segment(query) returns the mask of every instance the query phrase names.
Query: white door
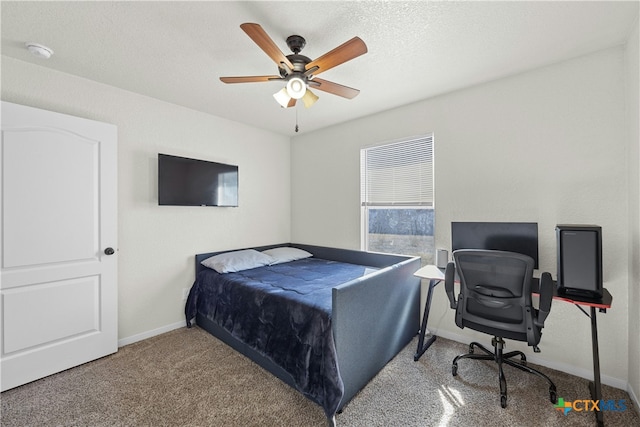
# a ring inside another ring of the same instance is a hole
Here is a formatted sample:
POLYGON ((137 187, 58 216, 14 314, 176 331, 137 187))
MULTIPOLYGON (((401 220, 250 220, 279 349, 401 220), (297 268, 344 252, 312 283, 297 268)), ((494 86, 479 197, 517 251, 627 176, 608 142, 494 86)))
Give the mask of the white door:
POLYGON ((0 363, 1 391, 6 390, 106 355, 117 351, 117 128, 112 125, 10 103, 2 102, 1 118, 2 136, 0 151, 0 205, 1 243, 0 318, 1 346, 0 363))

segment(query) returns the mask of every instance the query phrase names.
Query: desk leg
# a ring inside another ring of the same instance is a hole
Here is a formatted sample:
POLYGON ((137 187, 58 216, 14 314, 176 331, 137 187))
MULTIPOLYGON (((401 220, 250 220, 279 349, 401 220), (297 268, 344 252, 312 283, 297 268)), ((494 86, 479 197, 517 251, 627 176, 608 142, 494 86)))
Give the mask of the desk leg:
POLYGON ((427 324, 434 288, 442 280, 434 279, 430 279, 429 284, 428 291, 424 309, 421 328, 419 332, 419 336, 417 350, 414 356, 414 361, 418 361, 422 355, 431 345, 436 339, 435 335, 430 336, 425 344, 424 342, 427 328, 427 324))
MULTIPOLYGON (((594 381, 589 383, 589 387, 593 401, 602 400, 601 387, 600 369, 599 360, 598 339, 597 334, 596 307, 591 307, 590 309, 592 340, 593 361, 594 371, 594 381)), ((602 411, 594 411, 598 426, 600 427, 604 426, 603 415, 602 411)))

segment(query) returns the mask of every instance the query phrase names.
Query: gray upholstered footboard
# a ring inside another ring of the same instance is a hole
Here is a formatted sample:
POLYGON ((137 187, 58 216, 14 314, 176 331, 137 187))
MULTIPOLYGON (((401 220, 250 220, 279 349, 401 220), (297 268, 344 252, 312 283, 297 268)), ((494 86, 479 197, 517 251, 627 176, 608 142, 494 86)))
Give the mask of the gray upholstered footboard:
POLYGON ((344 407, 391 359, 407 345, 419 331, 420 280, 412 274, 420 268, 420 258, 405 258, 401 261, 381 270, 363 280, 353 281, 333 288, 332 324, 338 357, 338 362, 345 389, 340 408, 344 407))

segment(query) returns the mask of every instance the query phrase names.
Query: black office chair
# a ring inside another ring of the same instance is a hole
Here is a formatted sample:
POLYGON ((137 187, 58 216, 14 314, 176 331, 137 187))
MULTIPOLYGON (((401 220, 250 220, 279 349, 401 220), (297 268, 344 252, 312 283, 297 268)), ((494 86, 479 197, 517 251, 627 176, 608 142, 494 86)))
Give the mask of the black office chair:
POLYGON ((454 262, 448 263, 445 274, 445 288, 451 307, 456 310, 455 321, 460 328, 466 327, 495 336, 492 340, 493 352, 476 342, 469 344, 469 353, 455 357, 452 364, 452 375, 457 376, 458 361, 465 358, 487 360, 494 360, 498 364, 501 407, 507 407, 507 385, 503 370, 504 363, 543 378, 549 383, 549 396, 552 403, 557 403, 556 387, 548 376, 526 365, 526 356, 520 351, 514 351, 502 354, 505 343, 503 338, 527 342, 537 352, 545 319, 550 311, 553 294, 553 282, 549 273, 543 273, 540 282, 540 292, 539 309, 535 309, 532 304, 532 278, 534 262, 531 257, 513 252, 465 249, 454 251, 454 262), (454 293, 454 284, 456 268, 460 279, 460 291, 457 302, 454 293), (475 354, 475 348, 482 350, 486 354, 475 354), (520 361, 512 360, 514 356, 520 356, 520 361))

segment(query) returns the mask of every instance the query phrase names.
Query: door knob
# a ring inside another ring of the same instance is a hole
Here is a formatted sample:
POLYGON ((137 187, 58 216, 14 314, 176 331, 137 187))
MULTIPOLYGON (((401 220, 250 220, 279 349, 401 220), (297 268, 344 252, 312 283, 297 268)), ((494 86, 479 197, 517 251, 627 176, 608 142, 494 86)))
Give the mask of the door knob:
POLYGON ((108 255, 113 255, 115 252, 113 248, 109 247, 107 247, 104 251, 105 254, 108 255))

